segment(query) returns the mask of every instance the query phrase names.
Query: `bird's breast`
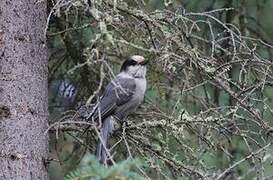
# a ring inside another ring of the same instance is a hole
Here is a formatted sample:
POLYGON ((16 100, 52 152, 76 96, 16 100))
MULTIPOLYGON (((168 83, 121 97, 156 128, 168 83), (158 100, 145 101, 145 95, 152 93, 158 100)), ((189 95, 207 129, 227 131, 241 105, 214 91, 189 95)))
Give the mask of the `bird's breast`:
POLYGON ((116 111, 115 115, 117 118, 122 120, 123 119, 127 117, 130 113, 134 112, 139 105, 140 105, 144 98, 144 96, 146 89, 146 79, 144 78, 134 78, 135 84, 136 85, 134 95, 133 95, 131 100, 125 104, 122 104, 124 105, 118 107, 116 111))
POLYGON ((146 89, 147 83, 145 78, 135 78, 136 88, 134 96, 135 100, 139 102, 137 103, 141 103, 143 100, 146 89))

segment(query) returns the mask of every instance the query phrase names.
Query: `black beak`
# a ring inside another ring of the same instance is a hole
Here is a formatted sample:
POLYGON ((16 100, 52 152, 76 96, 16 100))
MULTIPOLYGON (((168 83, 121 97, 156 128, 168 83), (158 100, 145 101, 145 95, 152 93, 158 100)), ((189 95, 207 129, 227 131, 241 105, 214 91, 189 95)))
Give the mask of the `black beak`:
POLYGON ((149 61, 147 60, 145 60, 141 62, 138 64, 145 66, 143 65, 147 65, 149 61))

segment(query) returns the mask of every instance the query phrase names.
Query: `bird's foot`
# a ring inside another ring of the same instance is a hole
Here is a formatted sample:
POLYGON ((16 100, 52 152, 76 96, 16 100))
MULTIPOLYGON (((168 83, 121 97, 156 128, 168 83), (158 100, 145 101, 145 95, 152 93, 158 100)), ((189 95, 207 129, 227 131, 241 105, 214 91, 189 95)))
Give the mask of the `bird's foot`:
POLYGON ((102 127, 102 121, 101 123, 100 119, 96 126, 96 127, 99 131, 102 127))

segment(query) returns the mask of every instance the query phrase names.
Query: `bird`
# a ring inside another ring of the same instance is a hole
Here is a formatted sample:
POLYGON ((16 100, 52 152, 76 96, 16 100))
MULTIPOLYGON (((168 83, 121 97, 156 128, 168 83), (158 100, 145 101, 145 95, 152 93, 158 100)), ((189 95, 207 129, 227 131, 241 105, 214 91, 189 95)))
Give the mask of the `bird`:
POLYGON ((113 131, 114 126, 113 125, 114 121, 125 122, 128 115, 136 111, 137 107, 143 102, 147 84, 146 77, 147 66, 148 61, 142 56, 138 55, 134 55, 127 58, 123 63, 120 69, 120 71, 106 87, 102 95, 99 100, 95 106, 96 108, 90 117, 95 121, 98 122, 99 136, 95 154, 97 160, 102 164, 107 165, 109 158, 108 141, 113 131))

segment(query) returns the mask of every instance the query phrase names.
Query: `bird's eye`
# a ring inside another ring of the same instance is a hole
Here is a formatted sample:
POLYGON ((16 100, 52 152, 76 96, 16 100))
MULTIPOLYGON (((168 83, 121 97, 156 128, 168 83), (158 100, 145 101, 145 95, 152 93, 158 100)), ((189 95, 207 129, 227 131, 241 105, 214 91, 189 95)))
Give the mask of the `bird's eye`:
POLYGON ((133 65, 133 66, 138 64, 139 63, 134 60, 132 60, 127 64, 132 65, 133 65))

